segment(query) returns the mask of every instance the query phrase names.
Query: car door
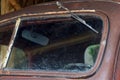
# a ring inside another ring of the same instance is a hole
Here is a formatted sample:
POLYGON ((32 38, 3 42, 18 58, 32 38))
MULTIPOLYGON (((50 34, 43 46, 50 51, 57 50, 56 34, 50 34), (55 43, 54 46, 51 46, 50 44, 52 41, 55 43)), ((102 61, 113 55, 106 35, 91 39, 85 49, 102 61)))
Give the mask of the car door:
MULTIPOLYGON (((11 13, 7 15, 1 16, 0 28, 1 38, 1 52, 0 57, 1 61, 0 78, 5 80, 9 79, 14 80, 14 79, 25 80, 27 79, 32 80, 39 80, 37 79, 46 80, 72 80, 76 79, 101 80, 110 80, 111 76, 113 75, 112 72, 114 68, 112 64, 115 62, 111 59, 115 59, 114 51, 116 47, 116 43, 115 42, 119 33, 115 36, 112 36, 115 32, 112 26, 115 24, 114 19, 118 20, 114 12, 110 14, 111 11, 110 6, 115 12, 119 9, 117 3, 108 2, 104 1, 83 2, 79 1, 65 1, 59 5, 55 2, 38 5, 28 8, 22 10, 14 13, 11 13), (64 9, 59 9, 58 6, 60 6, 64 9), (112 20, 111 17, 113 15, 115 16, 112 20), (17 30, 15 26, 18 26, 18 30, 17 30), (7 49, 11 49, 10 53, 7 49), (16 21, 19 19, 21 20, 18 22, 16 21), (115 40, 110 39, 113 37, 115 40), (114 46, 108 46, 112 44, 114 46), (14 25, 18 23, 19 25, 14 25), (16 35, 14 34, 16 30, 16 35), (111 62, 109 64, 108 60, 111 62), (8 57, 8 59, 5 58, 8 57), (109 59, 108 57, 109 54, 109 59)), ((115 25, 118 25, 117 21, 115 25)), ((118 28, 116 26, 116 31, 118 28)))

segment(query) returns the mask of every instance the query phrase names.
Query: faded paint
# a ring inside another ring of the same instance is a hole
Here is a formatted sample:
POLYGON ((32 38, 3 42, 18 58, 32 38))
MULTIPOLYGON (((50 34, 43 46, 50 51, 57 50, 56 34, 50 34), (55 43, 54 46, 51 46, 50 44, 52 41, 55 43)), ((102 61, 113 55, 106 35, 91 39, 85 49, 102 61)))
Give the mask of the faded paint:
MULTIPOLYGON (((120 15, 120 6, 118 2, 117 3, 113 2, 97 1, 93 2, 89 1, 84 3, 85 2, 80 2, 77 0, 73 2, 67 1, 69 2, 64 3, 71 8, 69 9, 73 9, 72 12, 79 13, 93 13, 98 14, 99 11, 100 16, 102 16, 103 20, 105 17, 104 23, 105 31, 103 34, 103 38, 101 44, 103 45, 97 60, 97 62, 93 68, 90 71, 86 72, 75 73, 63 72, 53 72, 47 71, 49 72, 43 71, 2 71, 1 69, 0 73, 3 75, 7 75, 5 76, 0 77, 0 79, 9 80, 7 79, 16 80, 14 79, 21 80, 28 80, 26 79, 33 80, 37 80, 41 79, 42 80, 71 80, 69 79, 75 80, 79 79, 80 80, 114 80, 113 75, 115 74, 114 71, 113 73, 115 64, 114 66, 116 56, 119 56, 115 53, 119 50, 118 46, 118 42, 115 41, 118 41, 113 39, 119 39, 118 37, 120 34, 119 27, 119 23, 116 23, 116 20, 119 21, 120 15), (117 31, 117 34, 114 33, 116 33, 114 29, 115 27, 117 31), (106 21, 106 16, 109 20, 110 21, 106 21), (108 28, 105 28, 109 26, 110 27, 110 31, 108 28), (112 13, 111 8, 112 6, 112 10, 115 10, 112 13), (109 30, 109 34, 107 34, 108 32, 109 30), (104 17, 103 15, 104 13, 104 17), (10 72, 10 76, 9 74, 10 72)), ((67 11, 58 11, 58 10, 54 4, 48 4, 51 6, 48 6, 48 7, 44 5, 40 6, 36 6, 33 8, 39 8, 37 7, 44 9, 49 7, 51 8, 47 9, 44 11, 41 10, 41 13, 40 13, 36 11, 32 8, 33 12, 31 14, 31 7, 28 11, 24 10, 20 13, 19 12, 14 15, 2 16, 1 19, 0 23, 2 23, 16 19, 19 17, 36 16, 47 16, 52 15, 65 14, 69 12, 67 11), (55 11, 50 11, 53 10, 55 11)), ((116 79, 116 80, 120 80, 118 76, 116 79)), ((118 68, 119 69, 120 71, 120 68, 118 68)), ((120 75, 120 74, 116 74, 119 75, 120 75)))

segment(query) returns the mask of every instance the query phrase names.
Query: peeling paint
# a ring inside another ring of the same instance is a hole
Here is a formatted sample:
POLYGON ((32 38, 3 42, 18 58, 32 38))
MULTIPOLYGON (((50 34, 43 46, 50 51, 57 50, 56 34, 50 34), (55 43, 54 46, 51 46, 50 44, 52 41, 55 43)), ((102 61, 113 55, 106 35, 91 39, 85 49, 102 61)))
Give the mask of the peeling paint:
POLYGON ((106 40, 104 40, 100 43, 104 46, 106 45, 106 40))

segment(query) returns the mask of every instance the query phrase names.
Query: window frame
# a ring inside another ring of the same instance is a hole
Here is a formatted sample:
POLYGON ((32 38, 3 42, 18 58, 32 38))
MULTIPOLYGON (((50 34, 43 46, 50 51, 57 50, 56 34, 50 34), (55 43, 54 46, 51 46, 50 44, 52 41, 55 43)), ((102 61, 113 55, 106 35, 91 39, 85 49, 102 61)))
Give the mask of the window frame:
MULTIPOLYGON (((30 71, 26 70, 27 71, 21 70, 11 70, 1 69, 2 73, 0 74, 5 75, 10 75, 19 76, 23 75, 30 76, 34 75, 37 76, 52 77, 57 77, 72 78, 78 78, 87 77, 94 74, 99 68, 101 63, 102 63, 102 59, 103 59, 106 46, 107 42, 106 44, 109 32, 109 21, 107 16, 103 13, 98 11, 94 12, 82 12, 76 11, 78 12, 74 12, 81 15, 82 14, 87 14, 99 16, 103 21, 103 32, 100 43, 100 48, 97 59, 96 60, 95 64, 89 71, 83 72, 76 72, 78 73, 74 72, 66 72, 50 71, 43 71, 29 70, 30 71), (10 74, 7 74, 8 70, 10 74)), ((25 19, 26 17, 29 18, 34 17, 34 16, 26 16, 25 19)), ((65 12, 64 15, 70 15, 66 13, 68 12, 65 12)), ((63 14, 61 13, 59 13, 57 14, 55 14, 56 15, 60 14, 59 15, 63 14)), ((54 14, 52 14, 51 15, 54 16, 54 15, 54 14)), ((49 16, 50 16, 50 15, 46 15, 49 16)), ((35 16, 35 18, 36 17, 38 16, 35 16)), ((22 19, 24 18, 23 16, 22 19)))
POLYGON ((115 62, 114 68, 113 77, 115 80, 119 80, 120 78, 119 73, 120 75, 120 35, 119 38, 117 39, 119 39, 117 43, 118 43, 116 51, 115 62))

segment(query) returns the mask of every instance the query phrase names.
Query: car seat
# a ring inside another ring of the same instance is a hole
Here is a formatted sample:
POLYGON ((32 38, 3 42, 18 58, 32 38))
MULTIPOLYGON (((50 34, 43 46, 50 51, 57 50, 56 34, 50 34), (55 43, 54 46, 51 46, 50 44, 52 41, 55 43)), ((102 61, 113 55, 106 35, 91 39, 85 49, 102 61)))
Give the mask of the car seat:
MULTIPOLYGON (((24 51, 18 48, 13 47, 13 49, 11 53, 11 56, 8 63, 7 68, 9 68, 16 69, 14 68, 18 69, 21 69, 26 68, 27 62, 26 57, 24 51)), ((0 62, 1 60, 0 66, 2 66, 2 64, 4 57, 5 57, 8 46, 6 45, 0 45, 0 62)))
POLYGON ((84 56, 84 62, 85 64, 93 66, 96 60, 99 49, 100 45, 98 44, 94 44, 96 45, 91 45, 86 48, 84 56))

